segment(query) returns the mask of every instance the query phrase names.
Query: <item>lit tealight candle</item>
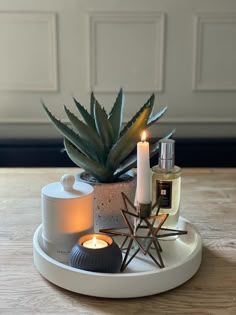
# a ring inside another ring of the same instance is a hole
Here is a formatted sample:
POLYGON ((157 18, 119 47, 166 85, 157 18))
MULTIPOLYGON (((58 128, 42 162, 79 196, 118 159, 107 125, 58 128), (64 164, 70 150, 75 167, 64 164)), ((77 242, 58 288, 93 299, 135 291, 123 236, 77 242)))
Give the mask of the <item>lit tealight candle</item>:
POLYGON ((141 140, 142 141, 137 143, 137 202, 141 204, 148 204, 151 202, 150 189, 150 159, 149 146, 149 142, 146 141, 146 133, 147 132, 143 131, 141 139, 141 140))
POLYGON ((95 238, 97 237, 95 235, 93 238, 86 241, 82 244, 83 246, 87 248, 96 249, 103 248, 108 246, 108 243, 106 241, 99 239, 95 238))
POLYGON ((110 273, 119 272, 121 267, 122 261, 122 254, 121 250, 111 237, 105 234, 97 233, 92 233, 80 236, 78 240, 75 244, 71 250, 69 258, 69 265, 72 267, 84 270, 95 272, 103 272, 110 273))

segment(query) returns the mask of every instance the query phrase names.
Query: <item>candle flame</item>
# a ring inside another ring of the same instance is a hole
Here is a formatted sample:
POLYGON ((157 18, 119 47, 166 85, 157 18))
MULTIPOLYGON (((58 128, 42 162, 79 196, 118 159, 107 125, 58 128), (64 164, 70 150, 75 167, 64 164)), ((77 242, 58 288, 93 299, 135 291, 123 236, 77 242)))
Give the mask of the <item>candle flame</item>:
POLYGON ((97 244, 96 236, 94 236, 93 239, 93 244, 95 248, 97 244))
POLYGON ((146 141, 146 131, 143 131, 141 136, 141 140, 142 142, 146 141))

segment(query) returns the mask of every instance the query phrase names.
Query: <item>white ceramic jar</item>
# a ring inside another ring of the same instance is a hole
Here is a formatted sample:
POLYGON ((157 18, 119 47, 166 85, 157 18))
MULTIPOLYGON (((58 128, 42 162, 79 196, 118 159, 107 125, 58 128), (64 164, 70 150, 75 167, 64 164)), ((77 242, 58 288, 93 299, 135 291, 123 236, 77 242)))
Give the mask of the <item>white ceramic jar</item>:
POLYGON ((93 232, 93 187, 88 184, 80 182, 75 183, 75 179, 74 176, 65 174, 61 179, 60 182, 51 183, 43 187, 41 192, 42 212, 42 238, 44 250, 49 256, 58 261, 64 263, 68 263, 68 260, 71 249, 81 235, 93 232))

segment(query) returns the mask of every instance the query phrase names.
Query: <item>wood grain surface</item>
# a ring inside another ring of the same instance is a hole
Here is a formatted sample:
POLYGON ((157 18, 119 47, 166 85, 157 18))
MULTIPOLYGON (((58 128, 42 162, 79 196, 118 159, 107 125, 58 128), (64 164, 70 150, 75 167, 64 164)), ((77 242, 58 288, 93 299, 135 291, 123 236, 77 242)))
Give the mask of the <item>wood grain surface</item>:
POLYGON ((175 289, 161 294, 148 297, 132 299, 104 299, 80 295, 62 289, 52 284, 43 278, 36 269, 33 263, 32 246, 33 233, 41 222, 41 188, 50 182, 58 181, 64 173, 75 174, 79 171, 75 168, 1 168, 0 173, 0 315, 21 315, 48 314, 53 315, 68 314, 97 315, 122 314, 126 315, 139 314, 204 314, 221 315, 236 314, 236 169, 183 169, 182 177, 181 214, 195 225, 202 236, 203 248, 203 256, 200 268, 196 275, 186 283, 175 289))

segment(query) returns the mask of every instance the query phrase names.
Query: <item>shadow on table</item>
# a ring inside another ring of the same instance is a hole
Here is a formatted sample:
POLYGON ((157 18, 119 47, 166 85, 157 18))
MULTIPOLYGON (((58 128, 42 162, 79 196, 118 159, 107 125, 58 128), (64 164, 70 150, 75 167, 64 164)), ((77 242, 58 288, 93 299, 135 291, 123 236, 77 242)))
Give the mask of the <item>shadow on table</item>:
MULTIPOLYGON (((228 247, 224 246, 224 251, 219 248, 213 250, 204 246, 201 265, 198 271, 190 280, 178 287, 167 292, 147 297, 123 299, 111 299, 91 297, 67 291, 57 287, 62 293, 67 295, 74 307, 78 306, 81 311, 81 309, 87 314, 115 314, 125 314, 129 315, 134 314, 149 314, 157 312, 160 314, 194 314, 199 315, 210 314, 215 315, 222 314, 226 315, 236 311, 236 254, 235 245, 233 242, 228 244, 228 247)), ((55 287, 54 285, 50 283, 51 286, 55 287)))

